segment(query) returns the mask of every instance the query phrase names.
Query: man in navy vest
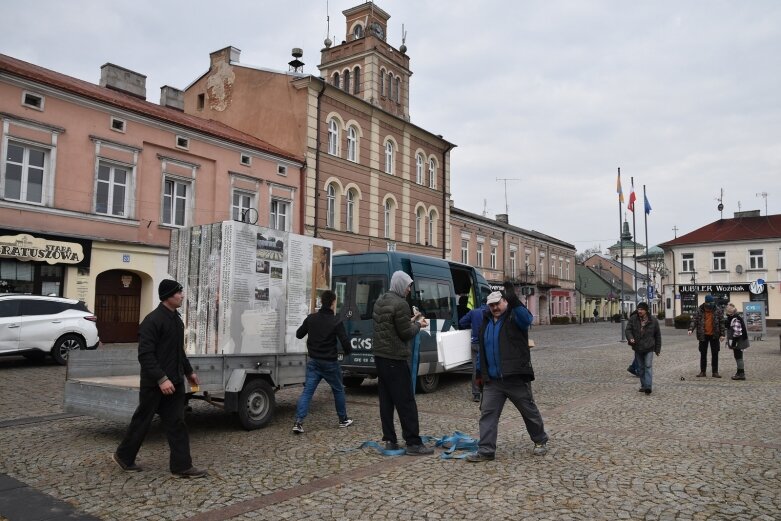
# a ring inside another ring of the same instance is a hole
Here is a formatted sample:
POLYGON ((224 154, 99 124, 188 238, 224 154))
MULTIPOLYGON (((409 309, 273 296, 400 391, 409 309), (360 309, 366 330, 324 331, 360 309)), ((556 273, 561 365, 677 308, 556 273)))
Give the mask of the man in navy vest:
POLYGON ((543 455, 547 453, 548 436, 544 429, 542 417, 533 399, 531 384, 535 377, 531 361, 528 338, 528 331, 533 319, 531 312, 520 302, 511 283, 506 283, 504 293, 494 292, 488 296, 487 303, 489 310, 480 329, 478 358, 479 384, 482 388, 481 416, 479 421, 480 437, 477 452, 468 455, 466 460, 470 462, 481 462, 494 460, 499 419, 506 400, 510 399, 521 414, 529 434, 534 444, 534 455, 543 455))

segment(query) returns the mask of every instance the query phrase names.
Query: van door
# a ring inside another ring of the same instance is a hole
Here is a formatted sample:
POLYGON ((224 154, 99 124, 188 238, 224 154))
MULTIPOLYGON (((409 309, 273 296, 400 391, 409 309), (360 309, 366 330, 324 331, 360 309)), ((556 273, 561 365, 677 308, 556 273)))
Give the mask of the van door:
POLYGON ((15 351, 19 349, 20 334, 21 330, 20 299, 0 299, 0 352, 9 351, 15 351))
POLYGON ((347 327, 347 333, 350 338, 353 353, 350 361, 352 365, 367 366, 374 372, 374 360, 371 352, 373 332, 373 315, 374 305, 379 297, 388 289, 387 277, 380 275, 353 275, 352 280, 352 300, 351 315, 345 323, 347 327))

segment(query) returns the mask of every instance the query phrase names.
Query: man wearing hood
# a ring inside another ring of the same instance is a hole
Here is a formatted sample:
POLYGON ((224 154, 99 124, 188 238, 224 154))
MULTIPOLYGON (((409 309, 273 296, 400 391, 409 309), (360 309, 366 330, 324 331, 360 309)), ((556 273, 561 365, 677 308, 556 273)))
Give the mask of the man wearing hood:
POLYGON ((378 297, 373 310, 373 320, 374 330, 372 347, 378 378, 378 388, 380 416, 386 450, 398 450, 398 442, 394 424, 394 409, 398 413, 406 448, 406 455, 425 455, 433 453, 433 449, 424 445, 419 433, 418 412, 412 386, 412 378, 410 366, 411 353, 410 342, 428 322, 419 315, 413 316, 406 298, 410 292, 412 281, 411 277, 403 271, 395 271, 392 276, 389 291, 378 297))
POLYGON ((721 378, 718 369, 718 363, 719 343, 724 340, 724 322, 722 310, 715 304, 715 298, 709 294, 705 296, 705 301, 697 310, 692 320, 688 330, 688 336, 696 331, 696 336, 699 342, 700 360, 700 373, 695 376, 700 377, 706 376, 708 346, 710 345, 712 361, 712 377, 717 378, 721 378))

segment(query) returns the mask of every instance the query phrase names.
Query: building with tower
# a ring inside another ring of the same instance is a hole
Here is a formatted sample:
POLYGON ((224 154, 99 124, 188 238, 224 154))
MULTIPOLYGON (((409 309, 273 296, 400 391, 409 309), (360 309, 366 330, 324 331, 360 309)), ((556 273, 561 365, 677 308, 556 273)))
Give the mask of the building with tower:
POLYGON ((410 58, 403 43, 397 48, 387 41, 389 14, 370 1, 345 11, 345 40, 336 45, 327 38, 321 51, 320 77, 302 73, 302 52, 295 48, 289 71, 277 71, 241 64, 239 50, 232 46, 211 53, 209 69, 185 89, 184 112, 222 123, 294 153, 304 164, 301 194, 291 183, 279 178, 269 184, 270 198, 252 200, 259 214, 284 214, 290 226, 301 225, 304 233, 333 241, 335 253, 395 249, 445 258, 449 258, 449 152, 455 146, 435 133, 412 124, 409 109, 410 58))

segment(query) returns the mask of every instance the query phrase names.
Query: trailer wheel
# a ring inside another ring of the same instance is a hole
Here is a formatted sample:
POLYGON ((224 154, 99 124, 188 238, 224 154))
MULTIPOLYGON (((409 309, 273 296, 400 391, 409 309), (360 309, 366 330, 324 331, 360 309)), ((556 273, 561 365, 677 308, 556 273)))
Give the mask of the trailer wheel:
POLYGON ((438 387, 439 381, 439 374, 428 374, 419 376, 417 382, 417 389, 422 393, 431 393, 435 391, 438 387))
POLYGON ((247 382, 239 395, 239 400, 238 415, 240 423, 245 430, 253 430, 263 427, 269 423, 272 419, 275 407, 275 396, 272 387, 263 379, 257 378, 247 382))
POLYGON ((364 380, 364 377, 344 377, 343 382, 344 386, 348 388, 357 388, 361 386, 364 380))

